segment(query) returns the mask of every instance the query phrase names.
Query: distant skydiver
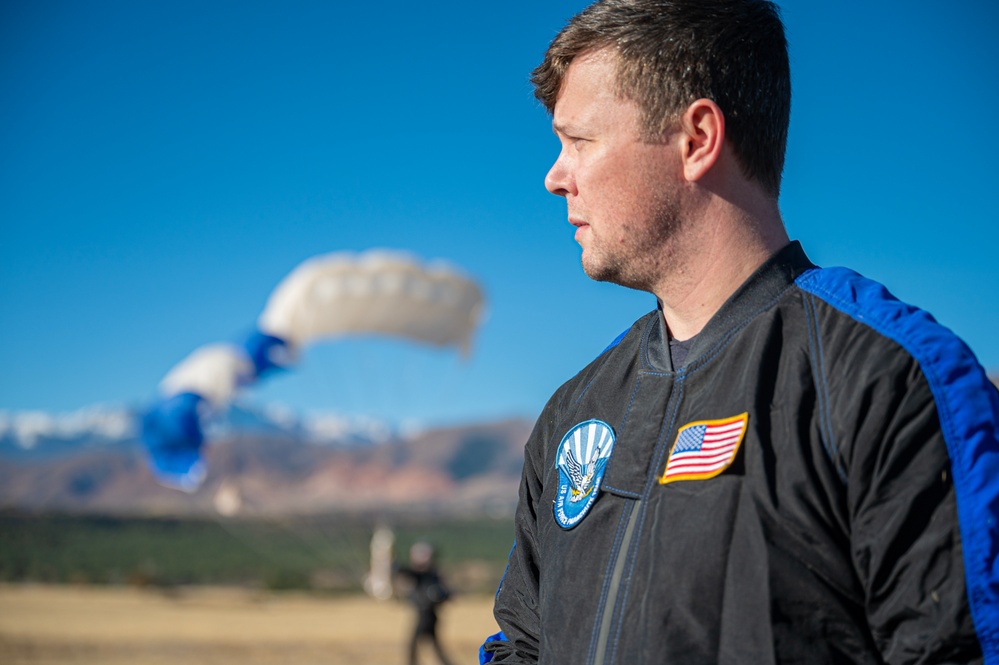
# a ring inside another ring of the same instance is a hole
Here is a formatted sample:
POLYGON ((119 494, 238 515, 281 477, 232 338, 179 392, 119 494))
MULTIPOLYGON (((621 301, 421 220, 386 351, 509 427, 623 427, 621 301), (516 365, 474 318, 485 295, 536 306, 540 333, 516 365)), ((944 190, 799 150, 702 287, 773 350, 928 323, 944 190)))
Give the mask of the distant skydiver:
POLYGON ((437 608, 449 599, 450 593, 440 576, 435 565, 435 549, 427 542, 417 542, 411 547, 409 555, 409 567, 402 567, 397 571, 401 583, 409 589, 408 598, 416 610, 417 617, 408 648, 408 665, 416 665, 419 642, 430 642, 442 665, 451 665, 452 661, 447 658, 439 642, 436 630, 437 624, 437 608))

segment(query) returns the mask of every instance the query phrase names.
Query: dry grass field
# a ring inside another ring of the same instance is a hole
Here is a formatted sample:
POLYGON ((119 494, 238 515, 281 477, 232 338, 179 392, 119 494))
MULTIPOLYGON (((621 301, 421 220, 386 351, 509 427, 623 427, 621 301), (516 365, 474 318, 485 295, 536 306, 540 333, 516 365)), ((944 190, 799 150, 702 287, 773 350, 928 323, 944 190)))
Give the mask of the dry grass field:
MULTIPOLYGON (((405 662, 404 646, 412 618, 409 606, 397 601, 379 603, 364 597, 329 598, 295 594, 271 594, 237 589, 193 588, 170 592, 127 588, 39 586, 0 586, 0 662, 7 665, 34 664, 103 665, 245 665, 296 664, 392 665, 405 662)), ((442 640, 454 663, 477 664, 477 649, 483 638, 497 630, 491 614, 492 598, 487 597, 461 597, 444 606, 441 617, 442 640)), ((421 663, 436 663, 433 653, 421 653, 421 663)))

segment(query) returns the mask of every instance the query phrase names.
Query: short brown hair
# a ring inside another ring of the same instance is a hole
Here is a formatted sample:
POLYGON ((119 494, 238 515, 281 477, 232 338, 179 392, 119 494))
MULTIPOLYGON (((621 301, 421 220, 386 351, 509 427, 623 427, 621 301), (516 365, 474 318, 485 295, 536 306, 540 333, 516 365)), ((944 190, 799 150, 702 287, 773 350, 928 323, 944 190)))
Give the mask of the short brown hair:
POLYGON ((611 46, 619 56, 618 81, 621 95, 637 102, 643 111, 643 137, 651 141, 665 136, 690 104, 701 97, 714 100, 725 114, 727 134, 746 176, 757 181, 775 199, 779 194, 789 121, 791 87, 786 38, 778 7, 768 0, 600 0, 573 17, 549 46, 543 62, 533 71, 531 79, 538 98, 552 113, 567 70, 574 57, 611 46))

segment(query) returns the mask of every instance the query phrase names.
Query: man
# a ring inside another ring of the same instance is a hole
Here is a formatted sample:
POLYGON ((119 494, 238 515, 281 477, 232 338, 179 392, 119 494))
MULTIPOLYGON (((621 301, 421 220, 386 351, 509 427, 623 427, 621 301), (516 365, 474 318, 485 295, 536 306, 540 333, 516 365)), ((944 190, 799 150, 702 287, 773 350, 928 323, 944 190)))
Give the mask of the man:
POLYGON ((562 150, 545 180, 548 191, 565 198, 587 275, 656 294, 660 308, 642 318, 549 400, 527 444, 513 549, 494 609, 503 634, 483 647, 494 663, 630 664, 909 663, 999 662, 999 396, 966 346, 926 314, 894 300, 882 287, 844 269, 818 269, 785 233, 777 204, 791 104, 787 47, 778 9, 763 0, 604 0, 583 11, 556 37, 533 76, 537 94, 551 113, 562 150))
POLYGON ((438 607, 450 598, 450 593, 440 576, 435 563, 436 551, 430 543, 419 541, 410 548, 409 557, 410 567, 400 567, 398 571, 401 587, 406 590, 406 595, 416 611, 416 620, 408 646, 408 665, 416 665, 419 642, 429 643, 442 665, 450 665, 451 661, 447 657, 437 635, 438 607))

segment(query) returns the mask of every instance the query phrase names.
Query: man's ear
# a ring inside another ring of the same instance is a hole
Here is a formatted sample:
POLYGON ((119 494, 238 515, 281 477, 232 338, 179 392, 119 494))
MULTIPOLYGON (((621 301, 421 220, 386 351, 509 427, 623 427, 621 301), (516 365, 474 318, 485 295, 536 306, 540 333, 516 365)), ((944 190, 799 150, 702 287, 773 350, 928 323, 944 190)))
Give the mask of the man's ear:
POLYGON ((681 149, 684 177, 689 182, 696 182, 706 175, 717 162, 721 154, 725 139, 725 121, 723 113, 716 103, 709 99, 703 98, 695 101, 688 107, 681 119, 683 145, 681 149))

